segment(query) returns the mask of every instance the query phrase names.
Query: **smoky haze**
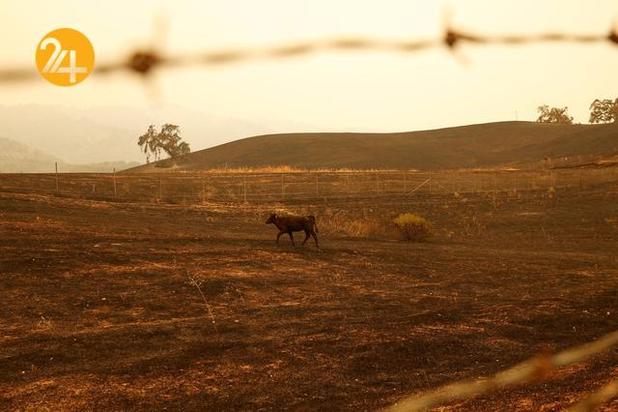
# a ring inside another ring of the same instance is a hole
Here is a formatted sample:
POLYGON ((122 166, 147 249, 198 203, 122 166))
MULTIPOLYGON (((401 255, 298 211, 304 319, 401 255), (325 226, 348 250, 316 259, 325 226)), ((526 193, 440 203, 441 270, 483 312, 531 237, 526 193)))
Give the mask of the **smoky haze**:
MULTIPOLYGON (((92 77, 74 88, 58 88, 39 79, 26 83, 3 86, 0 101, 1 136, 72 163, 87 163, 113 160, 144 161, 135 143, 148 124, 179 123, 183 138, 196 150, 248 136, 278 132, 282 133, 315 131, 396 132, 510 120, 534 120, 537 105, 568 106, 577 123, 587 121, 589 103, 596 98, 613 97, 618 54, 611 44, 546 43, 511 47, 463 45, 455 55, 439 48, 410 54, 375 52, 320 53, 306 57, 274 60, 256 60, 232 66, 190 68, 160 71, 147 83, 126 73, 92 77)), ((492 2, 488 1, 392 1, 368 4, 349 1, 333 2, 322 0, 299 4, 278 0, 251 3, 236 1, 181 1, 171 4, 161 1, 109 2, 97 4, 60 0, 42 14, 30 12, 41 5, 33 1, 5 3, 0 35, 12 39, 3 46, 3 60, 11 67, 28 67, 33 64, 33 48, 45 33, 60 26, 76 27, 87 35, 95 46, 97 62, 109 62, 124 58, 137 48, 151 46, 162 53, 177 54, 242 47, 257 47, 347 35, 376 38, 413 40, 441 38, 446 13, 455 27, 483 34, 535 34, 549 32, 606 34, 618 12, 618 3, 609 0, 590 3, 572 0, 492 2)))

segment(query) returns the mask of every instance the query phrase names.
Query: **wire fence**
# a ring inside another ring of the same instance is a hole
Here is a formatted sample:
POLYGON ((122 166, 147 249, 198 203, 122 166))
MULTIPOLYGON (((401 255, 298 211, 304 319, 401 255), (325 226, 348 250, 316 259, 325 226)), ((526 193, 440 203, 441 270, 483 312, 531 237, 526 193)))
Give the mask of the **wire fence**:
POLYGON ((559 169, 535 171, 513 170, 445 171, 429 172, 395 171, 372 171, 268 173, 213 173, 107 174, 98 173, 0 174, 0 190, 24 193, 55 194, 71 197, 123 201, 183 204, 231 203, 254 203, 299 202, 303 201, 390 197, 397 196, 406 197, 434 195, 448 195, 461 196, 472 193, 496 194, 501 193, 519 194, 534 191, 550 192, 565 188, 581 188, 599 184, 618 181, 618 167, 559 169))
MULTIPOLYGON (((618 46, 618 27, 614 27, 609 30, 595 34, 559 33, 546 33, 526 35, 485 35, 456 29, 447 25, 439 38, 418 40, 411 39, 393 40, 372 37, 349 37, 329 38, 322 40, 303 41, 260 48, 245 48, 199 51, 183 55, 166 54, 161 50, 153 48, 136 49, 127 53, 128 58, 105 62, 97 65, 94 74, 103 75, 118 72, 134 73, 145 76, 161 68, 176 68, 186 66, 218 66, 226 64, 236 64, 253 60, 277 59, 303 56, 320 52, 373 51, 382 51, 408 54, 442 47, 454 52, 462 44, 485 45, 499 45, 508 46, 550 42, 554 43, 605 44, 618 46)), ((14 82, 30 81, 37 78, 36 70, 32 67, 0 68, 0 82, 14 82)))
MULTIPOLYGON (((424 411, 439 405, 458 400, 471 399, 490 392, 521 384, 542 380, 550 376, 556 369, 572 364, 581 362, 593 356, 610 350, 618 346, 618 331, 614 331, 597 340, 553 355, 541 355, 499 372, 488 378, 456 382, 422 394, 406 397, 386 410, 390 412, 403 412, 424 411)), ((577 412, 592 411, 598 406, 618 395, 618 380, 609 383, 571 407, 568 411, 577 412)))

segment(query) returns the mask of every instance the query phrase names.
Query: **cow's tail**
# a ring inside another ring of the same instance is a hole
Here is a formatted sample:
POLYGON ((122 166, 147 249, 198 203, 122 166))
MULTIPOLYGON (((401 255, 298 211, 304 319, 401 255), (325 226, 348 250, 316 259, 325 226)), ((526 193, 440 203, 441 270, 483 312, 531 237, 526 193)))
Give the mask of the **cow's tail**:
POLYGON ((306 217, 308 217, 309 221, 311 221, 314 229, 316 233, 318 233, 318 229, 315 217, 316 216, 310 215, 306 217))

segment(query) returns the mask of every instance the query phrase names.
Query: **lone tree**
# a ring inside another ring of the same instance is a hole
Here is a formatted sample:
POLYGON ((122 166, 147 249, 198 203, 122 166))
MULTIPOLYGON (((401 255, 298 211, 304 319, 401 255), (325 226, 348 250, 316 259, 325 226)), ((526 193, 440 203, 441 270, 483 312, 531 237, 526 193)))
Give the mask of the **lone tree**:
POLYGON ((568 111, 568 107, 559 108, 553 107, 550 108, 548 105, 542 105, 537 108, 539 115, 536 122, 545 123, 552 123, 569 124, 573 124, 573 117, 569 115, 568 111))
POLYGON ((618 97, 613 101, 610 99, 595 99, 590 106, 590 116, 589 123, 614 123, 618 122, 618 97))
POLYGON ((149 163, 152 155, 156 161, 161 160, 161 153, 165 152, 170 158, 174 159, 190 153, 190 147, 188 143, 184 142, 180 136, 180 129, 178 125, 168 124, 164 124, 158 133, 154 125, 150 125, 145 133, 138 138, 138 145, 142 150, 146 156, 147 163, 149 163))

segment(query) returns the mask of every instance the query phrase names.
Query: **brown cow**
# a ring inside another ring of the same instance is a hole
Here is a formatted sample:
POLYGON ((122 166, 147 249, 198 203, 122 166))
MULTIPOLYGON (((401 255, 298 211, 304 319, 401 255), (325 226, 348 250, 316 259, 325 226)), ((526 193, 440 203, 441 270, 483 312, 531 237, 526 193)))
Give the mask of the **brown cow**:
POLYGON ((305 232, 306 236, 302 244, 304 245, 311 235, 313 237, 317 248, 319 248, 317 234, 318 230, 314 216, 277 215, 276 213, 272 213, 266 221, 265 224, 274 224, 279 230, 276 241, 278 245, 280 236, 285 233, 288 233, 293 245, 295 246, 294 240, 292 232, 303 231, 305 232))

